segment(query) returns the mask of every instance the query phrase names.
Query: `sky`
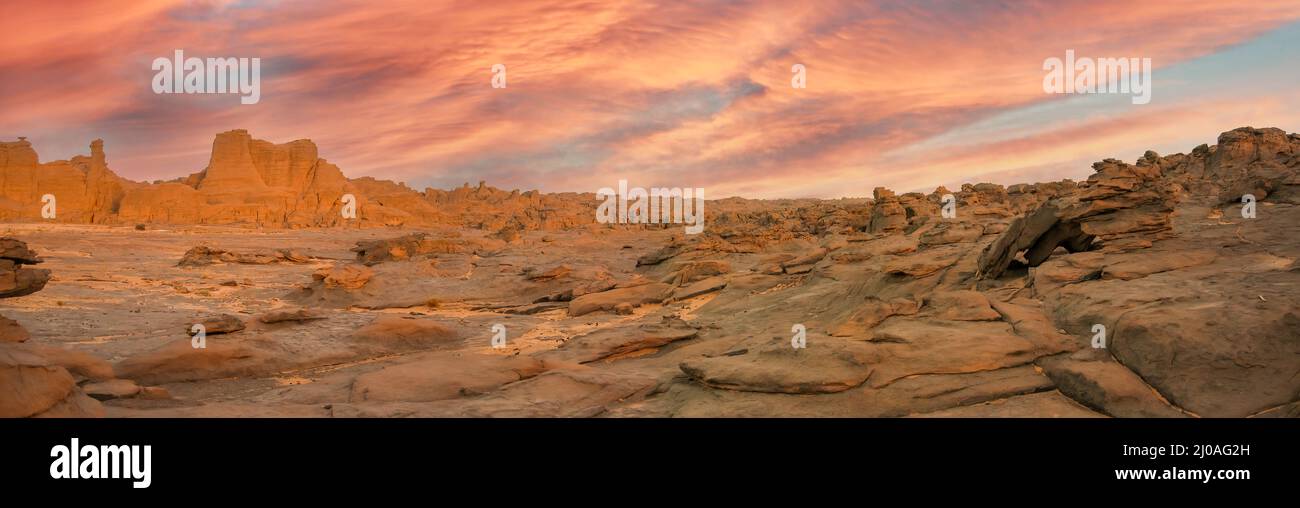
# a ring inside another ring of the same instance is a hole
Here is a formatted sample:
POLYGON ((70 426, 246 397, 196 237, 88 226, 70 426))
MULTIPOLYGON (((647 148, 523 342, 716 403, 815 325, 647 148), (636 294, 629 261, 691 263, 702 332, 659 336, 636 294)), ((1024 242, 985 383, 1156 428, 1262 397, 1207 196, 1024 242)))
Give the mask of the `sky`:
POLYGON ((103 138, 111 169, 132 180, 171 179, 205 168, 215 133, 240 128, 273 143, 309 138, 350 177, 370 176, 404 182, 414 188, 449 188, 480 181, 505 189, 592 192, 628 179, 630 186, 706 188, 708 198, 862 197, 879 185, 904 193, 977 182, 1014 183, 1087 178, 1091 162, 1109 157, 1133 161, 1149 148, 1163 154, 1186 151, 1240 125, 1300 130, 1300 0, 1210 1, 807 1, 367 1, 345 0, 274 1, 77 0, 33 3, 0 17, 0 141, 26 136, 45 162, 88 153, 89 140, 103 138), (155 94, 151 62, 179 50, 196 57, 261 58, 260 102, 242 105, 237 95, 155 94), (1149 104, 1133 104, 1129 94, 1046 94, 1044 61, 1069 51, 1090 58, 1151 58, 1154 80, 1149 104), (492 87, 494 64, 505 65, 506 88, 492 87), (806 88, 792 87, 793 65, 806 68, 806 88))

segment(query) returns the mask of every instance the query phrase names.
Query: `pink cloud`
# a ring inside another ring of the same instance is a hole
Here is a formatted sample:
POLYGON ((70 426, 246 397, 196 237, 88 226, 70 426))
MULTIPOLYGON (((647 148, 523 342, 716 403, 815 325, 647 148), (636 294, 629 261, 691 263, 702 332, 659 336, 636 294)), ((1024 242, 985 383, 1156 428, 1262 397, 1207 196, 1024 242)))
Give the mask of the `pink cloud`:
MULTIPOLYGON (((1057 143, 1107 154, 1122 139, 1105 133, 1121 129, 1088 129, 1009 141, 1000 147, 954 153, 905 172, 886 167, 883 155, 995 113, 1052 100, 1041 92, 1042 59, 1073 49, 1082 54, 1149 57, 1162 68, 1242 43, 1300 17, 1291 1, 1263 1, 1232 5, 1214 1, 1185 1, 1150 5, 1125 2, 1032 2, 1011 8, 955 2, 949 7, 923 10, 914 2, 747 2, 698 4, 678 2, 369 2, 336 0, 261 4, 165 1, 43 3, 15 12, 3 22, 7 49, 0 57, 0 137, 29 136, 46 160, 66 157, 93 137, 105 137, 113 169, 132 179, 170 178, 202 168, 212 133, 240 127, 273 142, 309 137, 351 176, 370 175, 421 184, 449 185, 482 179, 503 187, 590 191, 623 177, 679 185, 708 185, 713 196, 864 195, 881 183, 909 188, 976 172, 965 165, 989 163, 993 153, 1002 153, 991 171, 1040 166, 1073 154, 1038 146, 1057 143), (151 94, 149 61, 179 48, 194 56, 262 57, 262 103, 242 107, 235 98, 151 94), (808 67, 808 89, 790 89, 790 66, 798 62, 808 67), (507 64, 508 88, 491 89, 489 67, 507 64)), ((1152 132, 1171 132, 1178 119, 1146 116, 1141 125, 1152 132)))

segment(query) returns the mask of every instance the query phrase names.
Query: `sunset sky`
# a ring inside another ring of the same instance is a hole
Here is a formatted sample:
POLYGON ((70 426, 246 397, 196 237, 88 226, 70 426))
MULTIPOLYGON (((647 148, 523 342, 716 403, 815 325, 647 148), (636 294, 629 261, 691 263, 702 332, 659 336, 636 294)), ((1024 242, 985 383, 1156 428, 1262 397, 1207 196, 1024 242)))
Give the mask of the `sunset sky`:
POLYGON ((626 178, 635 186, 705 187, 709 197, 865 197, 878 185, 902 192, 984 181, 1006 184, 1088 176, 1090 162, 1111 156, 1131 161, 1150 148, 1162 153, 1185 152, 1226 130, 1245 125, 1300 130, 1300 0, 1130 2, 1126 1, 667 1, 257 1, 33 2, 0 18, 0 141, 26 135, 46 162, 87 153, 90 139, 104 138, 110 167, 125 178, 147 180, 179 177, 205 167, 214 133, 237 128, 277 143, 308 137, 350 177, 371 176, 444 189, 482 180, 500 188, 592 192, 626 178), (178 49, 193 57, 261 57, 261 101, 243 106, 236 95, 154 95, 150 63, 178 49), (1043 93, 1044 58, 1063 58, 1067 49, 1086 57, 1148 57, 1155 65, 1152 101, 1135 106, 1128 95, 1054 95, 1043 93), (793 64, 807 66, 807 89, 790 87, 793 64), (490 67, 506 64, 508 87, 494 90, 490 67))

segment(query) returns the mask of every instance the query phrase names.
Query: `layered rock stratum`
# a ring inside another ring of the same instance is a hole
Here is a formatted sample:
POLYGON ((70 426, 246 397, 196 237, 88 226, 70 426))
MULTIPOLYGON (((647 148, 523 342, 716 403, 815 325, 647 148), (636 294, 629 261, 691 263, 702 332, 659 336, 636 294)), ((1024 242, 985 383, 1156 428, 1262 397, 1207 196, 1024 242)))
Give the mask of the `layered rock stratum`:
POLYGON ((31 338, 3 347, 41 347, 44 355, 74 354, 97 370, 23 357, 3 364, 9 377, 34 366, 67 372, 25 384, 45 391, 0 394, 9 416, 41 415, 79 393, 100 400, 108 416, 1020 416, 1245 417, 1300 416, 1300 136, 1279 130, 1246 128, 1229 131, 1184 155, 1147 153, 1133 164, 1106 158, 1086 180, 1014 185, 968 184, 957 190, 898 194, 880 187, 867 199, 761 201, 732 198, 708 202, 704 233, 685 236, 680 227, 596 224, 594 195, 503 191, 489 187, 418 191, 374 179, 346 179, 305 140, 275 146, 234 130, 218 136, 208 168, 175 182, 142 185, 112 176, 97 143, 90 157, 40 165, 26 141, 0 144, 0 180, 10 223, 2 241, 6 267, 29 271, 38 258, 49 271, 38 293, 34 276, 0 276, 0 289, 23 294, 4 310, 31 338), (73 196, 55 220, 39 218, 40 195, 50 189, 73 196), (352 193, 360 204, 356 222, 340 221, 340 196, 352 193), (209 331, 202 349, 189 334, 197 323, 209 331))
POLYGON ((560 229, 587 223, 595 206, 573 194, 544 195, 537 192, 504 191, 481 184, 447 191, 432 189, 417 192, 403 184, 366 177, 349 180, 338 167, 319 156, 317 145, 305 139, 278 144, 256 139, 243 129, 216 134, 208 165, 200 171, 175 180, 150 183, 135 182, 121 178, 108 167, 102 139, 91 142, 91 155, 43 163, 27 139, 0 143, 0 220, 47 220, 57 223, 106 224, 203 224, 293 228, 342 226, 375 227, 450 225, 480 228, 560 229), (42 216, 47 194, 56 198, 54 218, 42 216), (347 195, 355 199, 355 219, 344 215, 347 195))

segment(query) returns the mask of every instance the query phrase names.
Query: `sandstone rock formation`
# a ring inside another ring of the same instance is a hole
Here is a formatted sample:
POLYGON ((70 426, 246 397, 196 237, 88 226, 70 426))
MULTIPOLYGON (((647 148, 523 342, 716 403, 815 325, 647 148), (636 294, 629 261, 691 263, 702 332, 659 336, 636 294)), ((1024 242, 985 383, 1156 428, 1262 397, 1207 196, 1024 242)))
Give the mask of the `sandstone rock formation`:
POLYGON ((367 177, 348 179, 338 167, 319 157, 318 148, 311 140, 302 139, 280 144, 254 139, 246 130, 238 129, 216 134, 207 167, 195 173, 166 182, 138 183, 120 178, 107 166, 102 139, 91 142, 91 156, 75 156, 71 160, 40 163, 36 152, 26 139, 0 143, 0 220, 44 220, 55 222, 122 224, 222 224, 285 228, 341 226, 364 227, 449 225, 499 231, 508 226, 524 230, 555 230, 589 224, 595 205, 591 195, 566 194, 544 195, 534 191, 504 191, 481 184, 474 188, 466 186, 450 191, 428 189, 417 191, 403 184, 367 177), (57 212, 53 218, 42 219, 43 196, 54 195, 57 212), (347 195, 355 206, 355 217, 344 217, 347 195))
POLYGON ((284 262, 295 263, 308 263, 312 258, 290 249, 283 249, 261 252, 235 252, 203 246, 196 246, 185 253, 176 266, 186 267, 201 266, 222 263, 261 264, 267 264, 284 262))
MULTIPOLYGON (((1225 417, 1296 416, 1300 398, 1300 136, 1275 129, 1240 128, 1186 154, 1147 154, 1133 163, 1103 159, 1087 180, 1005 186, 981 182, 924 194, 876 189, 868 199, 759 201, 734 198, 711 201, 704 234, 684 235, 675 227, 592 225, 594 196, 505 192, 485 186, 421 192, 374 179, 341 180, 327 192, 314 183, 327 167, 307 141, 272 145, 233 131, 220 136, 208 169, 184 180, 147 188, 197 196, 217 215, 196 208, 194 222, 238 222, 271 226, 337 225, 332 193, 350 188, 364 205, 381 205, 379 217, 361 212, 361 225, 399 224, 411 230, 278 231, 297 244, 265 246, 264 239, 230 234, 216 243, 230 249, 197 248, 186 234, 148 231, 160 254, 96 250, 111 231, 75 232, 94 237, 51 261, 87 270, 58 282, 122 299, 134 293, 187 310, 181 315, 153 314, 162 335, 139 334, 129 329, 150 309, 117 310, 125 305, 75 305, 52 316, 73 316, 27 340, 26 347, 64 329, 89 352, 39 349, 44 360, 10 359, 11 372, 44 376, 34 391, 8 401, 15 415, 79 406, 67 401, 78 388, 120 416, 912 416, 1225 417), (180 326, 222 314, 230 332, 210 337, 206 349, 194 349, 180 326), (215 287, 210 295, 172 292, 159 278, 215 287), (111 280, 88 273, 126 265, 152 268, 111 280), (299 264, 295 255, 268 247, 335 253, 299 264), (41 361, 61 367, 73 380, 35 369, 41 361), (178 396, 155 401, 156 385, 178 396), (1244 194, 1254 196, 1253 213, 1243 213, 1244 194), (184 268, 174 267, 176 256, 190 248, 184 268), (106 374, 102 358, 119 359, 106 374), (104 311, 126 324, 104 323, 104 311)), ((24 247, 5 248, 5 259, 35 259, 24 247)), ((41 238, 67 240, 56 227, 41 238)), ((25 308, 19 322, 42 313, 25 308)))
POLYGON ((11 238, 0 238, 0 298, 8 298, 21 296, 33 293, 42 289, 50 278, 49 270, 25 268, 24 265, 31 265, 38 264, 43 261, 21 241, 11 238))
MULTIPOLYGON (((64 417, 103 416, 104 410, 97 401, 86 396, 78 382, 89 380, 100 380, 111 377, 111 368, 102 360, 83 354, 28 342, 30 335, 18 322, 0 316, 0 418, 29 417, 64 417)), ((24 269, 21 265, 40 263, 40 259, 24 242, 11 238, 0 238, 0 298, 11 298, 30 294, 43 289, 49 278, 49 270, 24 269)))
POLYGON ((12 142, 0 142, 0 220, 53 220, 76 223, 103 223, 112 222, 126 191, 139 185, 120 178, 108 168, 102 140, 96 139, 90 145, 91 155, 44 163, 39 162, 37 153, 25 138, 12 142), (42 199, 48 195, 54 196, 54 219, 43 219, 42 210, 48 204, 42 199))

